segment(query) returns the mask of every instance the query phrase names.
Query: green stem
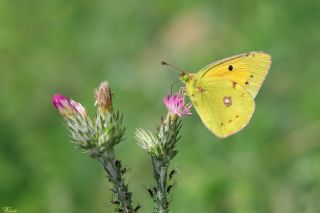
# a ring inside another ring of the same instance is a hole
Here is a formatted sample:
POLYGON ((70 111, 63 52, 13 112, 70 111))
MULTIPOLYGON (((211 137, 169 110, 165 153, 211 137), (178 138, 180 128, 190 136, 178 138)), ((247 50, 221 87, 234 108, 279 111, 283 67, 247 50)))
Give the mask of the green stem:
POLYGON ((167 197, 167 181, 168 175, 169 159, 160 159, 160 160, 154 157, 152 157, 152 161, 154 172, 153 170, 155 181, 156 179, 155 196, 156 202, 155 211, 158 213, 165 213, 169 212, 168 204, 169 204, 167 197))
POLYGON ((181 127, 181 123, 177 117, 173 117, 168 113, 166 120, 162 120, 158 129, 157 140, 158 138, 158 146, 159 150, 158 154, 154 153, 151 153, 152 164, 153 168, 153 172, 154 178, 156 182, 156 186, 154 187, 155 197, 153 197, 155 204, 155 213, 169 213, 169 204, 167 196, 168 194, 168 185, 167 187, 168 179, 168 170, 170 162, 175 156, 177 154, 177 150, 175 148, 176 144, 179 139, 179 131, 181 127))
POLYGON ((107 176, 107 177, 111 183, 112 181, 113 185, 112 191, 114 195, 114 197, 112 203, 116 204, 117 205, 117 209, 119 212, 128 213, 134 213, 135 211, 132 206, 132 193, 128 191, 128 186, 125 182, 123 175, 125 171, 122 167, 121 162, 115 158, 114 150, 113 148, 109 150, 108 150, 106 155, 100 157, 99 159, 108 175, 107 176))

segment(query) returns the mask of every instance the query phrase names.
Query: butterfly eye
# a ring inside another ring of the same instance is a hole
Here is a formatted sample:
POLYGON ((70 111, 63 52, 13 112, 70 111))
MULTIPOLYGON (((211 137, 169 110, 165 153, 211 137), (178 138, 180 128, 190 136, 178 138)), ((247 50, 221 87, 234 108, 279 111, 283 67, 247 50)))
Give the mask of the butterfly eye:
POLYGON ((231 71, 233 70, 233 66, 231 65, 229 65, 228 70, 231 71))
POLYGON ((189 76, 188 75, 184 75, 183 78, 183 80, 187 82, 188 80, 189 82, 189 76))

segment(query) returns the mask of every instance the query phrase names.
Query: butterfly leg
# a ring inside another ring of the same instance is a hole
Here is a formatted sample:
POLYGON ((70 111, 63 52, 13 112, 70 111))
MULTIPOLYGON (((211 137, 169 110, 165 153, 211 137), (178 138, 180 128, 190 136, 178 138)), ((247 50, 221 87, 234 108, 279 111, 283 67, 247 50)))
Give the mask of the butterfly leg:
POLYGON ((184 87, 180 87, 179 92, 179 94, 183 95, 181 96, 186 96, 187 95, 186 88, 184 87))

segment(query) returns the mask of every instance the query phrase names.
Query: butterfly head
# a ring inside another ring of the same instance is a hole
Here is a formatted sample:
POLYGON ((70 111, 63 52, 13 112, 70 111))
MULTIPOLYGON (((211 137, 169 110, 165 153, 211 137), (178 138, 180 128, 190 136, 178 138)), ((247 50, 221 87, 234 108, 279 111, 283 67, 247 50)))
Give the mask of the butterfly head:
POLYGON ((174 66, 164 61, 162 61, 161 64, 164 65, 169 66, 173 68, 180 73, 179 76, 179 80, 183 82, 183 83, 187 83, 188 82, 193 78, 193 74, 189 73, 187 73, 181 69, 176 67, 177 66, 174 66))
POLYGON ((181 72, 179 75, 179 80, 183 82, 183 83, 187 83, 191 80, 193 79, 193 74, 191 73, 181 72))

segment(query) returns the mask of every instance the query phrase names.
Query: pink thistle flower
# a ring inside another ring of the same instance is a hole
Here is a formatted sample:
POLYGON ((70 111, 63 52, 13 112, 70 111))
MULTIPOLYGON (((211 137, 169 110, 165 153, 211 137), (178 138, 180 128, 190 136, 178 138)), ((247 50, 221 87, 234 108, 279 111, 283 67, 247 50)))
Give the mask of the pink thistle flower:
POLYGON ((58 109, 64 108, 64 106, 69 104, 69 102, 70 102, 68 98, 60 94, 55 94, 53 97, 52 101, 54 106, 58 109))
POLYGON ((183 97, 180 93, 176 93, 176 94, 172 96, 168 95, 164 98, 163 97, 163 101, 169 111, 169 113, 173 115, 177 115, 180 117, 182 117, 184 115, 190 115, 192 114, 190 110, 192 106, 192 104, 190 103, 185 105, 184 96, 183 97))
POLYGON ((78 114, 83 117, 86 117, 87 115, 85 108, 79 103, 73 100, 68 99, 67 97, 60 94, 55 94, 53 97, 52 101, 54 106, 59 110, 60 114, 64 116, 65 117, 70 117, 70 116, 78 114))

